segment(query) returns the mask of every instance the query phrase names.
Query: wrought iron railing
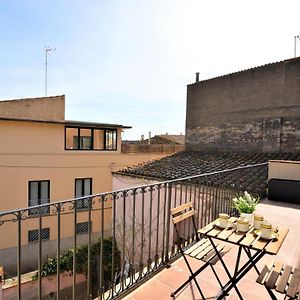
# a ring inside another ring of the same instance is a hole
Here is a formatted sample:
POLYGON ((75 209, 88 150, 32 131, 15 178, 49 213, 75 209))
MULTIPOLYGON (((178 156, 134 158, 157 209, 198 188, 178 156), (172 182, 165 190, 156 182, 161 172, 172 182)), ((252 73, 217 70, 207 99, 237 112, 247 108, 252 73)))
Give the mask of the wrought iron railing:
MULTIPOLYGON (((171 259, 176 258, 179 252, 173 237, 173 225, 170 221, 170 209, 186 202, 193 201, 197 211, 196 224, 199 228, 215 219, 220 212, 235 213, 231 206, 231 199, 245 190, 257 194, 263 194, 265 186, 260 185, 267 180, 267 164, 264 163, 217 172, 145 185, 58 202, 22 209, 0 212, 0 263, 8 273, 16 275, 15 293, 18 299, 22 299, 26 288, 21 282, 21 275, 27 272, 36 270, 36 299, 42 299, 45 293, 44 280, 51 275, 54 286, 51 296, 55 299, 60 299, 68 293, 71 299, 112 299, 122 295, 156 271, 166 266, 171 259), (66 287, 63 271, 67 272, 72 278, 70 286, 66 287), (78 205, 84 201, 87 209, 78 209, 78 205), (31 216, 32 208, 37 214, 31 216), (81 272, 86 276, 83 282, 81 272), (45 215, 45 210, 50 213, 45 215)), ((187 226, 181 229, 189 236, 188 241, 192 243, 194 238, 190 233, 190 228, 187 226)))

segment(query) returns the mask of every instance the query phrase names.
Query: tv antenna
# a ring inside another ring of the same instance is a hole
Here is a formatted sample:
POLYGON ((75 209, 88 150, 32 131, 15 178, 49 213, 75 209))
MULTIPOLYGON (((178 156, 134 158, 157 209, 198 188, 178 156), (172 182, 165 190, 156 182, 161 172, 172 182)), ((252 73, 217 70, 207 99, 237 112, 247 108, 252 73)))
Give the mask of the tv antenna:
POLYGON ((45 97, 47 97, 47 73, 48 57, 48 53, 52 51, 55 51, 56 49, 57 48, 52 48, 48 46, 45 46, 45 97))
POLYGON ((294 36, 294 57, 296 57, 296 51, 297 43, 297 39, 299 39, 300 41, 300 34, 296 35, 298 36, 294 36))

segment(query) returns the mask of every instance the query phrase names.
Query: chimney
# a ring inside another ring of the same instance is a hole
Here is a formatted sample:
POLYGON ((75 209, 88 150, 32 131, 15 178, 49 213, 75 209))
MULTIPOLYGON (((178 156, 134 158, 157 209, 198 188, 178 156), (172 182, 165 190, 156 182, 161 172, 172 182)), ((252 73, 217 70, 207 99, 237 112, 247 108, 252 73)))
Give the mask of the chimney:
POLYGON ((199 74, 201 73, 197 72, 196 73, 196 82, 199 82, 199 74))

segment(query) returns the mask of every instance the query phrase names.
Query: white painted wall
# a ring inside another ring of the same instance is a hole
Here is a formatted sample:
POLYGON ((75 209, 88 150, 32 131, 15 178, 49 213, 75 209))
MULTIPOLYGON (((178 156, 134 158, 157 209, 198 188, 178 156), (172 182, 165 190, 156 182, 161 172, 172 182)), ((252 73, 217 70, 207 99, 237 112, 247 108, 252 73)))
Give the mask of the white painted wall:
POLYGON ((269 162, 269 174, 268 178, 270 179, 274 178, 278 179, 299 180, 300 180, 300 161, 284 161, 272 160, 270 161, 269 162))

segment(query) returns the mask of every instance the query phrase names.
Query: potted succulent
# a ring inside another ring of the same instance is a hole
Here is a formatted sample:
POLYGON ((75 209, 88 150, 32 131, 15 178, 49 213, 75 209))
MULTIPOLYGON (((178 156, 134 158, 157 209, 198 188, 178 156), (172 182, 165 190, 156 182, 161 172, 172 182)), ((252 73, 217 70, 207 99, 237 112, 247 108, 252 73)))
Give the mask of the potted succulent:
POLYGON ((247 191, 245 191, 243 196, 239 196, 232 199, 233 208, 234 208, 240 213, 241 217, 244 217, 249 220, 249 223, 252 224, 253 222, 253 211, 254 213, 256 207, 259 202, 259 198, 255 198, 250 195, 247 191))

